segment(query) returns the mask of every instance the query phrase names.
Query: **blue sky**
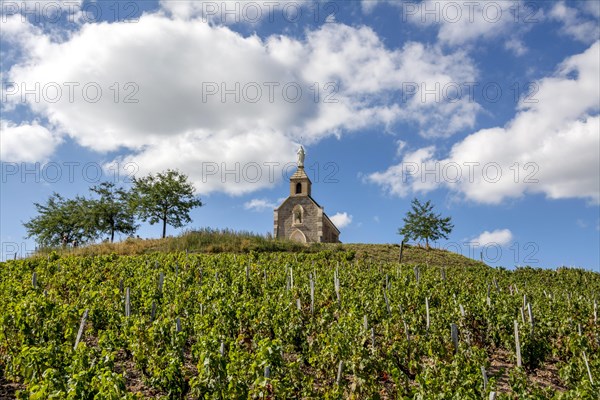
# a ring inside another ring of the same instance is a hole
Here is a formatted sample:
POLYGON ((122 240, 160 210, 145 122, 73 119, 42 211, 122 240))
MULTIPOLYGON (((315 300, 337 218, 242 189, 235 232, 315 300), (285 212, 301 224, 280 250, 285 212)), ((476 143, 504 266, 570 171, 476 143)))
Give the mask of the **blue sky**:
MULTIPOLYGON (((21 224, 35 215, 34 202, 44 202, 54 190, 67 196, 86 195, 89 187, 107 179, 128 186, 128 178, 177 167, 190 177, 205 205, 192 213, 193 223, 185 228, 214 227, 265 233, 272 231, 273 209, 288 195, 288 182, 299 143, 307 149, 306 168, 313 182, 313 196, 340 228, 342 242, 398 243, 397 231, 413 197, 434 202, 437 212, 452 216, 455 228, 449 239, 435 244, 477 259, 482 251, 486 262, 511 268, 519 264, 543 267, 577 266, 600 271, 600 3, 593 1, 357 1, 321 2, 299 1, 242 2, 182 1, 2 1, 0 52, 2 90, 0 152, 2 170, 0 200, 2 258, 36 248, 21 224)), ((161 226, 141 224, 141 237, 159 237, 161 226)))

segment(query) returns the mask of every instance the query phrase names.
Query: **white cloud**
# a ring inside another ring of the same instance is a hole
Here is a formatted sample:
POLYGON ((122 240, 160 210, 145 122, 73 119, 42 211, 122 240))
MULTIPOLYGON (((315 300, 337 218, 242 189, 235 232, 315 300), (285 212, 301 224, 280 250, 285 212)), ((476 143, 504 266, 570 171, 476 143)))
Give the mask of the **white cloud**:
POLYGON ((453 145, 446 159, 435 158, 436 149, 432 146, 416 150, 406 155, 401 163, 390 167, 386 171, 370 174, 368 180, 379 185, 392 194, 404 196, 411 192, 425 192, 444 186, 470 200, 482 203, 498 204, 507 198, 518 198, 527 193, 541 193, 552 199, 579 198, 600 202, 600 135, 599 98, 600 42, 596 42, 583 53, 569 57, 560 66, 556 74, 536 82, 539 89, 534 97, 535 103, 520 102, 516 116, 504 126, 479 130, 453 145), (426 171, 438 171, 432 174, 426 171))
POLYGON ((209 22, 213 24, 230 24, 243 23, 252 25, 260 23, 262 21, 273 21, 278 18, 282 18, 288 22, 292 22, 300 20, 303 14, 307 14, 310 11, 302 8, 306 6, 307 0, 252 1, 232 1, 196 0, 192 1, 160 0, 160 5, 162 9, 175 18, 182 19, 199 19, 204 23, 209 22))
POLYGON ((244 203, 244 209, 253 211, 260 212, 267 210, 272 210, 277 207, 277 205, 265 199, 253 199, 249 201, 244 203))
POLYGON ((521 40, 517 38, 511 38, 505 42, 505 47, 506 49, 511 51, 517 56, 521 56, 525 54, 528 50, 527 48, 521 40))
POLYGON ((512 232, 508 229, 498 229, 491 232, 485 231, 475 238, 470 241, 475 246, 480 247, 484 247, 494 245, 504 246, 510 243, 513 237, 512 232))
POLYGON ((511 12, 517 4, 509 1, 489 2, 478 1, 474 2, 457 2, 449 6, 445 0, 427 0, 420 5, 423 11, 415 15, 411 20, 416 23, 422 23, 421 18, 426 15, 424 10, 439 10, 439 22, 434 22, 432 18, 426 19, 425 23, 439 24, 438 40, 449 45, 459 45, 481 39, 487 39, 503 35, 515 29, 515 18, 511 12))
POLYGON ((361 0, 361 8, 363 12, 363 13, 367 14, 371 13, 376 6, 382 3, 387 3, 395 5, 400 2, 395 1, 383 0, 361 0))
POLYGON ((567 6, 564 1, 560 1, 553 6, 549 14, 550 17, 561 22, 562 26, 561 30, 564 34, 584 43, 592 43, 597 40, 600 35, 600 26, 598 22, 598 2, 592 1, 583 3, 595 3, 595 5, 591 4, 585 7, 581 10, 567 6), (591 14, 592 18, 588 18, 587 13, 591 14))
POLYGON ((22 49, 26 57, 9 69, 4 79, 33 88, 52 88, 40 101, 13 95, 2 105, 4 112, 25 101, 32 112, 83 146, 97 152, 122 151, 122 161, 136 163, 140 173, 155 172, 167 168, 178 168, 188 175, 201 194, 220 191, 232 194, 246 193, 270 186, 281 180, 281 168, 294 158, 295 144, 301 136, 308 145, 331 135, 339 135, 380 124, 387 125, 401 120, 415 122, 423 135, 448 135, 473 126, 480 106, 467 99, 453 103, 420 98, 420 89, 401 106, 390 95, 400 96, 405 82, 416 82, 429 88, 451 82, 472 82, 477 75, 471 61, 463 52, 446 53, 439 48, 408 42, 402 49, 388 49, 372 29, 331 23, 307 32, 304 40, 276 34, 264 40, 254 35, 245 37, 224 26, 214 26, 183 18, 170 18, 160 13, 142 15, 137 23, 101 23, 85 24, 67 38, 57 38, 31 28, 26 35, 11 35, 11 43, 22 49), (244 167, 258 163, 261 170, 259 179, 244 175, 244 167), (298 102, 289 101, 297 88, 303 95, 298 102), (320 97, 313 99, 315 82, 320 86, 320 97), (214 163, 218 165, 218 171, 203 169, 214 163), (275 163, 279 167, 272 171, 266 163, 275 163), (327 94, 337 102, 325 102, 327 94), (237 94, 223 94, 232 88, 237 94), (336 89, 325 87, 331 81, 336 89), (259 89, 262 95, 254 101, 259 89))
MULTIPOLYGON (((377 5, 385 2, 400 9, 401 17, 403 22, 407 21, 415 25, 428 27, 433 26, 439 27, 437 38, 440 43, 452 46, 460 46, 473 43, 478 40, 498 38, 504 36, 521 34, 529 29, 534 22, 540 22, 543 18, 543 13, 541 9, 532 10, 529 3, 521 0, 509 1, 472 1, 458 2, 442 0, 425 0, 418 2, 411 0, 362 0, 362 8, 364 13, 370 13, 377 5)), ((506 44, 506 48, 515 51, 516 39, 512 38, 506 44)), ((519 51, 526 51, 524 45, 520 42, 519 51)))
POLYGON ((366 177, 366 181, 377 184, 383 187, 392 195, 403 197, 407 196, 412 190, 414 192, 431 190, 436 187, 430 181, 414 179, 418 172, 420 174, 421 167, 425 168, 426 163, 430 162, 434 154, 435 146, 431 146, 423 148, 407 153, 404 157, 401 163, 390 167, 385 172, 376 172, 371 174, 366 177))
POLYGON ((6 120, 0 120, 0 161, 5 162, 36 162, 46 160, 53 152, 55 148, 62 141, 57 136, 49 130, 35 122, 31 123, 23 123, 18 125, 6 120))
POLYGON ((399 156, 403 153, 405 149, 407 144, 406 141, 401 140, 397 140, 396 143, 397 147, 396 151, 396 155, 399 156))
POLYGON ((339 212, 334 215, 329 217, 330 219, 338 229, 342 229, 351 224, 352 220, 352 215, 348 215, 346 212, 340 213, 339 212))

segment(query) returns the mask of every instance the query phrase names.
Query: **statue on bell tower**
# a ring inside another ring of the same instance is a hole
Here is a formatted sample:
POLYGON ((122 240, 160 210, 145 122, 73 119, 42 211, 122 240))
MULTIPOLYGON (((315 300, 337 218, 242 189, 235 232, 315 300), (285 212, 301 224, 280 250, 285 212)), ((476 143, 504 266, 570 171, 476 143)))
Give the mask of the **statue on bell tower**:
POLYGON ((302 144, 297 152, 297 163, 299 168, 304 168, 305 152, 303 147, 302 144))

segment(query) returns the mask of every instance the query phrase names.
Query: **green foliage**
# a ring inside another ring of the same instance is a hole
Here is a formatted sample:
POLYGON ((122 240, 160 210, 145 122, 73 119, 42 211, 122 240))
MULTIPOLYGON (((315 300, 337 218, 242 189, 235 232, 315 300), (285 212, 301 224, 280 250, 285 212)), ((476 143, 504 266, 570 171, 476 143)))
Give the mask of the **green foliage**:
POLYGON ((163 222, 162 238, 166 237, 166 224, 178 228, 191 221, 189 213, 193 208, 202 206, 202 202, 194 194, 195 190, 192 184, 188 182, 186 175, 176 170, 169 170, 141 178, 134 178, 131 200, 131 206, 135 209, 141 220, 147 221, 151 224, 163 222))
POLYGON ((408 211, 404 220, 404 226, 399 229, 398 233, 404 236, 404 239, 425 240, 427 248, 429 248, 429 242, 443 238, 447 239, 454 226, 451 222, 451 217, 443 217, 439 214, 433 213, 433 204, 428 200, 423 204, 416 198, 411 201, 411 211, 408 211))
POLYGON ((115 233, 122 233, 126 235, 131 235, 135 233, 138 227, 135 223, 135 217, 133 212, 129 206, 129 201, 130 193, 121 188, 116 187, 115 183, 109 182, 104 182, 89 189, 99 197, 89 201, 89 212, 93 217, 95 226, 99 234, 108 234, 111 242, 113 242, 115 233))
POLYGON ((81 244, 91 241, 97 237, 97 230, 93 219, 88 211, 90 208, 90 201, 82 197, 78 196, 73 199, 66 199, 57 193, 53 193, 45 204, 37 203, 33 203, 39 215, 24 223, 27 233, 27 237, 35 237, 37 242, 44 247, 65 245, 76 241, 81 244))
POLYGON ((204 399, 254 398, 361 399, 365 398, 432 399, 487 399, 490 391, 498 392, 498 399, 594 399, 600 389, 600 351, 598 322, 594 320, 594 297, 600 290, 600 274, 576 269, 549 270, 522 268, 510 271, 472 263, 447 268, 445 281, 438 266, 420 264, 412 265, 366 261, 346 252, 329 250, 310 253, 187 254, 183 252, 131 256, 99 255, 86 257, 58 256, 0 262, 0 370, 3 379, 21 384, 18 398, 45 399, 199 398, 204 399), (514 318, 518 318, 524 368, 515 367, 514 318), (524 294, 531 305, 535 322, 533 331, 527 319, 520 321, 524 294), (89 310, 81 342, 73 349, 82 314, 89 310), (450 336, 450 324, 458 326, 459 344, 456 353, 450 336), (131 316, 124 317, 126 288, 130 288, 131 316), (315 287, 314 310, 311 314, 310 279, 315 287), (340 300, 335 293, 334 274, 340 278, 340 300), (430 310, 430 327, 426 327, 425 298, 430 310), (484 389, 481 367, 487 369, 488 383, 484 389), (590 381, 583 355, 585 351, 594 384, 590 381), (341 360, 344 367, 338 384, 337 372, 341 360), (31 273, 37 274, 37 286, 32 285, 31 273), (418 267, 420 279, 416 282, 414 267, 418 267), (165 278, 159 289, 160 274, 165 278))

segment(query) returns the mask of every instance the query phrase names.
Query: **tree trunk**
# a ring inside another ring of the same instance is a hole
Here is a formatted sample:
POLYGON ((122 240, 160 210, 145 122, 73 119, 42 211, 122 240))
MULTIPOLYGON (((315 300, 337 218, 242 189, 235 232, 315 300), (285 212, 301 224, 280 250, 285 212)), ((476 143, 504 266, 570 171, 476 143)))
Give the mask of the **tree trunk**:
POLYGON ((166 236, 166 224, 167 220, 165 216, 163 219, 163 225, 162 238, 165 238, 166 236))
POLYGON ((429 250, 430 248, 428 238, 426 238, 426 249, 429 250))
POLYGON ((112 244, 114 241, 114 235, 115 231, 114 226, 111 226, 111 240, 110 240, 112 244))

